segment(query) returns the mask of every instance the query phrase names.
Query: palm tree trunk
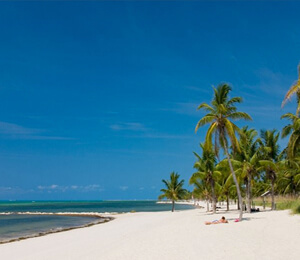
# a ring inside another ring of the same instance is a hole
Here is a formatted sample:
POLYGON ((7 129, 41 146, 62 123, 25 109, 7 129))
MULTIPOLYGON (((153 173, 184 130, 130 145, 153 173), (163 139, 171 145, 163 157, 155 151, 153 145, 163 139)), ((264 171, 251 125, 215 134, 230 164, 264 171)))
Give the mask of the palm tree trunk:
POLYGON ((229 195, 227 193, 226 198, 227 202, 226 200, 227 203, 227 211, 229 211, 229 195))
POLYGON ((212 196, 212 204, 213 212, 215 215, 216 211, 216 199, 214 185, 214 181, 211 177, 210 184, 211 182, 212 196))
POLYGON ((272 178, 271 185, 271 191, 272 203, 271 210, 275 210, 275 205, 274 190, 274 186, 275 182, 274 178, 272 178))
POLYGON ((174 212, 175 206, 175 202, 176 201, 172 200, 172 212, 174 212))
POLYGON ((207 198, 207 212, 209 212, 209 200, 207 198))
POLYGON ((247 209, 248 205, 249 197, 248 191, 249 191, 248 187, 249 187, 248 181, 248 177, 247 176, 245 181, 246 189, 246 206, 245 204, 246 208, 245 211, 246 209, 248 213, 248 207, 247 209))
POLYGON ((247 189, 247 212, 250 213, 251 213, 251 180, 252 178, 251 171, 249 172, 248 173, 247 179, 248 177, 247 184, 248 182, 247 189))
POLYGON ((239 186, 239 184, 236 177, 232 164, 230 158, 227 148, 226 141, 224 137, 225 136, 222 136, 224 147, 225 154, 226 154, 230 169, 233 177, 234 183, 235 183, 238 197, 239 207, 240 207, 239 218, 240 222, 242 219, 243 214, 242 203, 242 198, 239 186))

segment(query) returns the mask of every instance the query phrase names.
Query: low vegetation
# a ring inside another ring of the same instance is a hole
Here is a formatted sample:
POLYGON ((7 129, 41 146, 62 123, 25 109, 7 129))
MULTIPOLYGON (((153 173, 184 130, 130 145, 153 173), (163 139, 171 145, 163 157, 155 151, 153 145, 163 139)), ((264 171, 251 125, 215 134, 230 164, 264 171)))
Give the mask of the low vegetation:
MULTIPOLYGON (((300 202, 299 198, 295 198, 288 196, 279 196, 277 197, 276 198, 276 210, 292 210, 290 211, 294 214, 300 214, 300 202)), ((258 206, 262 206, 263 204, 263 202, 261 198, 257 198, 253 200, 253 203, 258 206)), ((272 203, 271 202, 271 198, 266 198, 265 203, 266 207, 271 207, 272 203)))

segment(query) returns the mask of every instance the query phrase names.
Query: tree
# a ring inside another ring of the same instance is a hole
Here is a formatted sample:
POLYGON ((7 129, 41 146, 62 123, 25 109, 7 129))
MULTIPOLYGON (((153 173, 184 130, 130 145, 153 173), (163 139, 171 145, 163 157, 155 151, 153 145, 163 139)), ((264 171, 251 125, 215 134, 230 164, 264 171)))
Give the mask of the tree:
POLYGON ((287 113, 283 115, 282 114, 281 119, 285 118, 291 121, 291 123, 287 125, 283 128, 281 137, 284 138, 289 135, 290 135, 287 148, 287 155, 289 159, 291 159, 295 157, 298 152, 299 154, 300 138, 300 117, 291 113, 287 113))
POLYGON ((296 94, 297 98, 297 106, 296 115, 299 115, 300 109, 300 64, 299 62, 298 69, 298 78, 296 82, 292 85, 286 94, 284 99, 282 103, 282 108, 285 105, 288 100, 290 100, 293 95, 296 94))
POLYGON ((189 185, 194 185, 194 189, 192 193, 194 197, 194 198, 201 199, 205 199, 207 203, 207 213, 209 210, 209 201, 211 198, 211 194, 208 183, 201 180, 197 178, 193 179, 190 179, 189 185))
POLYGON ((246 188, 246 197, 247 213, 251 213, 252 188, 252 181, 259 167, 259 155, 258 142, 261 140, 255 140, 257 133, 255 129, 250 129, 246 126, 241 129, 239 143, 240 151, 236 151, 233 155, 234 158, 233 163, 234 168, 236 172, 244 181, 246 188))
POLYGON ((198 170, 192 176, 190 180, 190 183, 195 183, 195 180, 198 179, 202 180, 202 181, 207 183, 210 185, 211 195, 212 201, 213 213, 216 213, 216 206, 217 200, 216 196, 215 187, 216 180, 220 175, 221 177, 221 172, 217 170, 216 164, 217 162, 216 157, 213 151, 205 149, 204 145, 200 143, 200 147, 202 148, 202 156, 199 156, 198 154, 194 152, 194 153, 198 160, 197 161, 194 165, 194 168, 198 170))
POLYGON ((279 169, 280 165, 278 164, 279 160, 279 144, 278 146, 279 133, 278 131, 274 129, 275 130, 266 130, 268 131, 262 130, 261 133, 261 138, 263 147, 262 148, 263 151, 262 160, 259 161, 262 167, 262 170, 266 172, 266 176, 271 182, 271 189, 272 205, 271 209, 275 211, 275 200, 274 196, 275 190, 274 192, 275 183, 279 169))
POLYGON ((295 198, 297 194, 300 190, 300 158, 296 158, 294 159, 290 159, 284 160, 280 162, 282 166, 281 169, 281 173, 278 177, 277 185, 280 192, 285 195, 288 194, 293 195, 291 196, 295 198))
POLYGON ((163 194, 159 196, 159 200, 160 199, 166 198, 171 200, 172 202, 172 212, 174 212, 175 206, 175 201, 182 199, 183 199, 187 192, 186 188, 185 190, 184 188, 183 190, 184 180, 179 181, 179 179, 180 175, 174 172, 173 171, 170 175, 170 180, 162 180, 166 187, 166 189, 161 189, 161 192, 163 192, 163 194))
POLYGON ((220 189, 220 194, 223 196, 225 196, 227 205, 227 211, 229 211, 229 199, 232 195, 236 189, 233 180, 231 172, 230 174, 230 170, 227 165, 227 167, 226 168, 222 168, 221 171, 222 171, 222 175, 218 182, 220 189))
POLYGON ((242 103, 242 97, 237 97, 229 98, 229 94, 231 90, 230 86, 226 84, 221 84, 216 88, 214 88, 214 95, 210 105, 206 103, 199 104, 198 110, 203 110, 208 112, 205 116, 200 119, 196 126, 195 131, 197 132, 199 128, 205 125, 210 124, 206 134, 205 143, 205 147, 208 149, 212 149, 212 139, 214 135, 214 147, 217 157, 219 153, 219 147, 222 147, 226 155, 233 179, 236 186, 239 201, 240 205, 240 210, 239 219, 242 220, 243 211, 242 210, 242 198, 241 193, 237 179, 232 166, 228 149, 228 139, 229 139, 233 150, 239 150, 239 145, 237 140, 236 133, 240 129, 230 120, 238 120, 240 119, 251 120, 251 118, 247 113, 243 112, 239 112, 235 106, 236 103, 242 103))

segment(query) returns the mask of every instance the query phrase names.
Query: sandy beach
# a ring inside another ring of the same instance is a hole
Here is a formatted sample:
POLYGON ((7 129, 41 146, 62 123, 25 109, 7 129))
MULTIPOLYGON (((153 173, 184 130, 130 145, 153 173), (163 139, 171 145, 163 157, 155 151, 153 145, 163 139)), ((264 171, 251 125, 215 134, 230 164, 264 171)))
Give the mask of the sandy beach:
POLYGON ((234 223, 235 218, 239 215, 236 211, 225 212, 221 211, 216 214, 206 213, 204 209, 189 210, 176 212, 131 213, 115 215, 115 219, 107 223, 79 229, 49 235, 1 245, 0 250, 1 259, 19 260, 48 259, 101 259, 105 260, 120 259, 124 260, 129 259, 207 259, 215 260, 222 259, 299 259, 300 251, 298 244, 300 240, 300 215, 290 215, 288 211, 268 211, 249 214, 245 214, 242 222, 234 223), (224 215, 228 220, 230 224, 204 225, 204 221, 218 219, 224 215))

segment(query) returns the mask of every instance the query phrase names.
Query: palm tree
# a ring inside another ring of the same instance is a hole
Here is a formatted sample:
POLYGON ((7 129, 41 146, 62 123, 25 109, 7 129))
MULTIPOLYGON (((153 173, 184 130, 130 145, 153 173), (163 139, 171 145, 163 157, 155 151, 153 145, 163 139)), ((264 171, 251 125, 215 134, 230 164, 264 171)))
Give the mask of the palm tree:
POLYGON ((221 172, 217 170, 216 163, 217 162, 216 157, 213 151, 205 149, 204 145, 200 144, 201 149, 202 147, 202 157, 198 155, 198 154, 194 152, 194 153, 198 160, 197 161, 194 165, 194 168, 198 170, 192 176, 190 180, 190 183, 194 183, 196 179, 199 179, 205 182, 209 183, 211 190, 212 205, 213 209, 213 213, 216 213, 216 206, 217 200, 216 196, 215 187, 216 180, 220 175, 221 177, 221 172))
POLYGON ((232 166, 228 149, 228 139, 229 139, 233 150, 239 150, 239 145, 236 136, 236 132, 240 129, 230 120, 238 120, 240 119, 251 120, 251 117, 246 113, 237 111, 235 104, 242 102, 242 97, 237 97, 229 98, 229 92, 231 91, 231 87, 226 84, 221 84, 216 88, 214 88, 214 96, 211 105, 204 103, 200 104, 198 108, 204 110, 208 112, 197 124, 195 130, 196 132, 201 127, 205 125, 210 124, 206 134, 205 142, 205 146, 208 149, 212 149, 212 139, 214 135, 214 147, 216 155, 218 156, 219 149, 220 145, 223 149, 227 158, 234 182, 235 182, 240 205, 240 212, 239 219, 242 220, 242 198, 241 193, 237 179, 232 166))
POLYGON ((229 201, 230 195, 231 197, 233 192, 234 194, 234 190, 236 190, 233 180, 232 175, 230 172, 230 168, 229 170, 227 165, 227 169, 223 168, 222 169, 222 175, 218 182, 220 189, 220 194, 226 198, 227 210, 228 212, 229 210, 229 201))
POLYGON ((275 190, 274 192, 275 183, 279 169, 280 165, 278 164, 279 162, 279 144, 278 146, 279 133, 276 129, 272 130, 266 130, 268 131, 262 130, 261 133, 261 137, 263 148, 262 146, 263 151, 262 160, 259 161, 262 167, 262 170, 266 172, 266 176, 271 182, 272 210, 275 210, 275 200, 274 196, 275 190))
POLYGON ((257 133, 255 129, 250 129, 246 126, 241 129, 239 142, 240 150, 233 153, 234 158, 233 163, 236 173, 240 175, 240 176, 244 181, 246 188, 246 197, 247 213, 251 213, 252 188, 251 184, 255 174, 256 174, 259 167, 259 155, 258 142, 261 140, 255 140, 257 133))
POLYGON ((197 179, 190 179, 190 185, 194 185, 194 189, 192 193, 194 197, 195 198, 199 199, 203 199, 206 200, 207 204, 207 212, 209 212, 209 202, 211 199, 211 194, 208 183, 196 178, 197 179))
POLYGON ((298 191, 299 193, 300 189, 300 158, 296 158, 294 159, 289 159, 281 161, 282 166, 282 170, 280 175, 279 175, 277 183, 278 185, 278 190, 283 194, 291 194, 295 198, 298 191))
POLYGON ((300 139, 300 117, 291 113, 287 113, 283 115, 282 114, 281 119, 285 118, 291 121, 291 123, 284 127, 282 131, 282 136, 280 137, 284 138, 289 135, 290 135, 289 142, 288 140, 287 154, 290 159, 294 158, 299 151, 300 139))
POLYGON ((286 95, 282 103, 282 108, 286 103, 287 101, 291 99, 291 98, 295 93, 297 96, 297 106, 296 115, 299 115, 300 109, 300 64, 299 62, 298 69, 298 78, 296 82, 292 85, 286 94, 286 95))
POLYGON ((170 175, 170 180, 164 180, 163 178, 162 182, 166 185, 166 189, 161 189, 161 192, 163 192, 163 194, 159 196, 159 200, 160 199, 166 198, 171 200, 172 202, 172 212, 174 212, 175 206, 175 201, 182 199, 183 199, 187 192, 186 188, 185 190, 184 188, 183 190, 184 180, 179 181, 179 179, 180 175, 174 172, 173 171, 170 175))

